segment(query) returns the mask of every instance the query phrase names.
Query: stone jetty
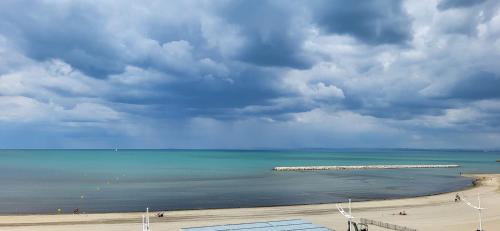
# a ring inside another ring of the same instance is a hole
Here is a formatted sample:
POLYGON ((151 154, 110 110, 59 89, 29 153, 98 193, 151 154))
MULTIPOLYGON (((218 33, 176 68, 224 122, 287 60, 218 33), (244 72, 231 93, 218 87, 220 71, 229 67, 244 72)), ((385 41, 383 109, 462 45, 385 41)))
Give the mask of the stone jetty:
POLYGON ((362 165, 360 166, 306 166, 284 167, 274 167, 273 170, 276 171, 309 171, 330 170, 352 170, 375 169, 396 169, 419 168, 451 168, 460 167, 460 165, 362 165))

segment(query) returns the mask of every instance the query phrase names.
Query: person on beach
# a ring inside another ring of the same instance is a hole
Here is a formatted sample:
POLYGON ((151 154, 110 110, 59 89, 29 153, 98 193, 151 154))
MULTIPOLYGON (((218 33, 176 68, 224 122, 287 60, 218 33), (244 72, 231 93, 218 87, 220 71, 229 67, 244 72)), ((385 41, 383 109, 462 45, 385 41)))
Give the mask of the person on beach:
POLYGON ((164 217, 164 215, 166 212, 167 211, 163 211, 159 212, 155 215, 158 217, 164 217))

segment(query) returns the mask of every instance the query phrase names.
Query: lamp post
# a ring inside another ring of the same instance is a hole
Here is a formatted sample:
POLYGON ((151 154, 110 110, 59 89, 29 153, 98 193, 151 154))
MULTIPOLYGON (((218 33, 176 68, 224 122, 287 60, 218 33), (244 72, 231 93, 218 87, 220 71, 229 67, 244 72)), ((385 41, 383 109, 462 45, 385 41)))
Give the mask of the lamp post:
POLYGON ((465 199, 466 198, 462 196, 462 199, 466 205, 467 204, 470 207, 474 209, 478 210, 479 220, 479 229, 476 231, 485 231, 482 228, 482 210, 486 209, 482 207, 481 208, 481 203, 480 196, 478 193, 478 206, 476 206, 471 203, 465 199))
POLYGON ((351 221, 355 218, 352 216, 351 209, 351 199, 349 199, 349 211, 348 213, 345 211, 344 210, 340 204, 337 204, 336 206, 338 210, 343 216, 347 218, 348 222, 348 231, 351 231, 351 221))

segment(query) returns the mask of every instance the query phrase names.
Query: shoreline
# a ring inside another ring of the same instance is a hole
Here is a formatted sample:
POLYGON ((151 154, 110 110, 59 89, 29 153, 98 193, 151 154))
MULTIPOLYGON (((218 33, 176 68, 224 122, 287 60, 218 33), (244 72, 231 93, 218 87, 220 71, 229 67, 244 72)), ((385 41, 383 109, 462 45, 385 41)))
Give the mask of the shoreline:
MULTIPOLYGON (((354 216, 378 220, 428 231, 441 230, 472 230, 477 222, 477 214, 464 204, 453 202, 453 197, 458 193, 467 197, 474 203, 478 193, 482 195, 481 200, 486 208, 484 220, 485 224, 485 230, 495 230, 500 229, 500 210, 492 209, 500 206, 500 174, 465 174, 462 176, 476 179, 476 183, 464 189, 435 195, 422 196, 399 199, 375 200, 352 203, 354 216), (403 209, 409 216, 402 216, 394 215, 403 209), (438 212, 441 217, 434 217, 438 212), (428 213, 433 210, 434 216, 428 213)), ((238 223, 295 218, 300 218, 323 226, 341 230, 345 228, 345 221, 335 208, 334 203, 323 204, 241 208, 190 210, 167 211, 164 218, 153 217, 156 212, 152 211, 151 223, 153 230, 177 230, 183 227, 238 223)), ((84 231, 99 230, 117 231, 121 230, 140 230, 142 212, 130 212, 126 213, 96 213, 75 215, 71 214, 49 215, 0 215, 0 230, 19 231, 39 231, 80 230, 84 231)), ((378 231, 377 229, 370 226, 370 230, 378 231)))
MULTIPOLYGON (((470 179, 471 183, 468 185, 457 189, 419 195, 413 196, 392 197, 388 198, 367 199, 357 200, 352 200, 353 203, 357 203, 379 201, 386 201, 407 199, 434 196, 465 191, 477 187, 476 182, 480 181, 480 175, 492 175, 487 173, 482 174, 462 174, 461 177, 470 179)), ((326 202, 322 203, 285 204, 256 206, 246 207, 210 207, 202 208, 184 209, 180 209, 166 210, 170 212, 189 211, 217 210, 242 209, 265 208, 287 207, 296 206, 303 206, 326 205, 331 205, 338 204, 344 202, 326 202)), ((52 216, 65 215, 76 215, 68 212, 58 213, 41 213, 0 213, 0 217, 5 216, 27 216, 40 215, 47 216, 54 215, 52 216)), ((104 214, 129 214, 144 213, 144 211, 110 211, 106 212, 98 212, 82 213, 77 215, 104 214)), ((161 212, 165 210, 155 210, 152 212, 161 212)), ((2 225, 0 222, 0 227, 2 225)))

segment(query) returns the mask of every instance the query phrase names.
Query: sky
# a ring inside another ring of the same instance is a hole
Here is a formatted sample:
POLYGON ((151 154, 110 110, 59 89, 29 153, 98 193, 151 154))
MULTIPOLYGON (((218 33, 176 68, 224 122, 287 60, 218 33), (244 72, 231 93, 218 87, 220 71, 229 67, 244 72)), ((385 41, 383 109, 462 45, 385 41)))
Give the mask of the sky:
POLYGON ((484 149, 500 147, 500 2, 491 0, 413 0, 405 1, 383 0, 361 1, 321 0, 238 0, 132 1, 54 0, 46 1, 0 0, 0 148, 218 148, 231 149, 264 148, 465 148, 484 149))

